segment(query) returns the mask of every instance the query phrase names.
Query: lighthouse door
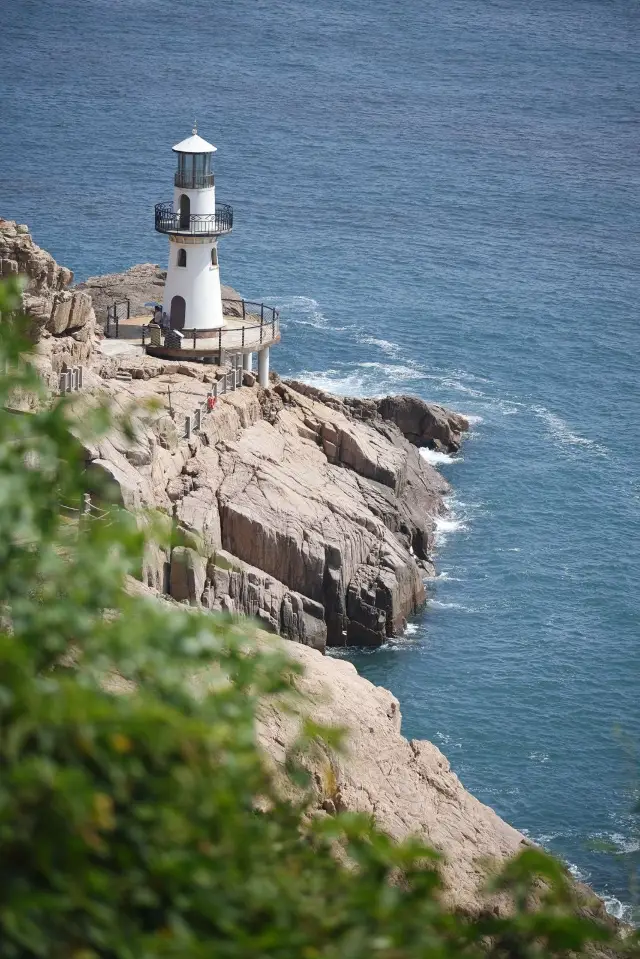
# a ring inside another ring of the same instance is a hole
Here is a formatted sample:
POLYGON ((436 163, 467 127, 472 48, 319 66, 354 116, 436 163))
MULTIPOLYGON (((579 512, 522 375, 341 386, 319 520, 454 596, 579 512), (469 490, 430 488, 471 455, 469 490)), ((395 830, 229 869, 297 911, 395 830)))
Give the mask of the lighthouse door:
POLYGON ((190 222, 190 199, 186 194, 181 194, 179 202, 179 226, 180 230, 189 230, 190 222))
POLYGON ((186 305, 183 297, 179 296, 174 296, 171 301, 170 312, 170 325, 172 329, 180 330, 184 329, 185 321, 186 305))

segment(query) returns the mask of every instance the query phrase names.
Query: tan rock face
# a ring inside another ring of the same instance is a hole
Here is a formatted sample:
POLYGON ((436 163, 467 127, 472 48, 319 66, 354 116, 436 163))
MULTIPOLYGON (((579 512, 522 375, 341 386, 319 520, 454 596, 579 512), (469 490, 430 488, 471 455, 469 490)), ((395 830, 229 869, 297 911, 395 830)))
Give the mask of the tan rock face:
MULTIPOLYGON (((313 650, 291 645, 286 652, 305 667, 303 676, 296 682, 305 697, 302 708, 317 722, 346 729, 345 753, 316 756, 310 763, 319 807, 331 811, 350 810, 373 814, 379 827, 398 840, 413 834, 445 855, 443 876, 450 901, 467 912, 478 912, 482 905, 481 886, 486 879, 488 862, 501 862, 519 850, 528 840, 465 790, 444 756, 431 742, 406 740, 400 733, 401 717, 398 702, 391 693, 364 680, 348 662, 318 655, 313 650)), ((263 708, 259 728, 260 744, 278 765, 284 761, 286 749, 295 741, 300 721, 289 712, 270 706, 263 708)))
MULTIPOLYGON (((379 645, 402 631, 409 616, 425 598, 423 576, 432 573, 433 529, 448 486, 441 476, 418 456, 414 444, 456 449, 466 424, 463 418, 410 397, 373 401, 341 400, 301 384, 275 381, 271 390, 260 389, 251 375, 244 376, 243 387, 220 397, 214 412, 202 414, 199 429, 193 411, 205 409, 208 392, 224 371, 195 363, 162 361, 141 355, 106 357, 92 351, 96 323, 91 297, 100 313, 115 299, 130 299, 132 313, 144 312, 143 302, 161 298, 165 274, 154 264, 141 264, 122 274, 92 278, 74 290, 66 289, 73 276, 33 243, 27 231, 13 223, 0 220, 0 270, 26 274, 28 282, 25 304, 35 323, 39 366, 52 386, 63 367, 93 358, 86 386, 106 392, 121 412, 145 399, 160 400, 162 408, 150 417, 138 417, 138 439, 133 443, 113 434, 87 450, 87 482, 94 489, 92 474, 108 478, 117 500, 130 509, 152 506, 174 518, 191 540, 182 550, 149 549, 145 570, 146 584, 164 589, 177 600, 254 616, 268 628, 308 645, 379 645), (220 560, 231 556, 234 567, 220 571, 220 560), (187 415, 191 422, 190 436, 184 427, 187 415)), ((226 286, 224 296, 238 296, 226 286)))
POLYGON ((434 520, 443 507, 447 484, 393 425, 377 415, 356 419, 346 403, 324 396, 324 401, 279 381, 268 391, 249 385, 219 397, 215 411, 203 415, 200 428, 185 438, 185 417, 202 404, 219 370, 195 364, 174 364, 138 357, 120 360, 120 374, 131 374, 128 380, 114 379, 114 371, 105 367, 103 385, 121 408, 149 397, 162 400, 163 408, 146 422, 139 421, 139 438, 134 445, 112 436, 87 453, 90 469, 101 470, 120 486, 118 498, 128 506, 154 505, 172 515, 196 545, 180 553, 151 555, 145 577, 149 585, 165 581, 167 591, 177 600, 256 617, 266 628, 320 649, 328 645, 379 645, 403 630, 407 617, 425 599, 423 577, 431 571, 434 520))
POLYGON ((52 387, 56 386, 59 372, 72 366, 87 363, 92 355, 96 325, 91 298, 85 293, 66 289, 73 280, 73 273, 64 267, 59 266, 50 254, 35 244, 27 228, 14 222, 0 219, 0 276, 19 275, 25 278, 26 284, 23 300, 24 309, 32 321, 31 334, 36 346, 36 362, 47 384, 52 387))

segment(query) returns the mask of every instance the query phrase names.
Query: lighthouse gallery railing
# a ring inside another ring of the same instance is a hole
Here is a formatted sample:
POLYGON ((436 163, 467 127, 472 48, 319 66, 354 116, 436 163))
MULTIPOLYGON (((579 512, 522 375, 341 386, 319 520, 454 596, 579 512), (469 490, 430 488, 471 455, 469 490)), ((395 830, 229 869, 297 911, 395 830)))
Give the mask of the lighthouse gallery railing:
POLYGON ((233 225, 233 208, 225 204, 216 205, 215 213, 209 214, 195 214, 186 216, 178 212, 174 212, 173 203, 160 203, 155 206, 155 227, 156 231, 169 234, 174 233, 198 235, 217 235, 230 232, 233 225))

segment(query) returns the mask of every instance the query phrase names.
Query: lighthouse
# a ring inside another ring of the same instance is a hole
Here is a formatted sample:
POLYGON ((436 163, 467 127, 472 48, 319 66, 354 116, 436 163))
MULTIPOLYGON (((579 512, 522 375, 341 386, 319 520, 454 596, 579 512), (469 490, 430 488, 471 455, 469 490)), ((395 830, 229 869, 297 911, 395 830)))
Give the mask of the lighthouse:
POLYGON ((194 126, 192 135, 174 146, 173 150, 177 157, 173 201, 155 205, 155 230, 169 238, 169 259, 162 309, 167 319, 161 326, 156 321, 142 326, 142 347, 147 354, 160 358, 212 363, 233 370, 220 380, 224 387, 228 378, 234 390, 245 374, 248 381, 253 381, 253 354, 258 353, 258 384, 265 389, 269 387, 269 355, 271 347, 280 342, 280 325, 278 309, 264 303, 248 301, 237 294, 222 300, 218 256, 218 240, 233 229, 233 211, 231 206, 216 203, 212 159, 216 147, 199 136, 194 126))
POLYGON ((216 331, 225 325, 223 314, 218 256, 218 239, 230 232, 233 224, 233 209, 229 206, 216 204, 214 175, 212 169, 212 157, 217 148, 200 137, 195 126, 190 137, 172 147, 177 157, 177 167, 174 177, 174 192, 173 203, 159 203, 155 209, 155 229, 169 238, 169 262, 163 302, 163 311, 169 318, 169 324, 173 330, 216 331))

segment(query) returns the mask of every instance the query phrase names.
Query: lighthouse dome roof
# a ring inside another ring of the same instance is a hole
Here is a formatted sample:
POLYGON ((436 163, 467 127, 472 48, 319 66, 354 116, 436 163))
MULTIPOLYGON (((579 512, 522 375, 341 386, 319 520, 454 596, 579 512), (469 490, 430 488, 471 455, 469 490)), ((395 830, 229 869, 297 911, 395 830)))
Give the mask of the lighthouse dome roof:
POLYGON ((215 146, 209 143, 201 137, 194 131, 193 135, 177 144, 172 147, 173 152, 192 153, 211 153, 217 150, 215 146))

